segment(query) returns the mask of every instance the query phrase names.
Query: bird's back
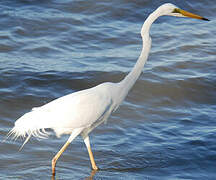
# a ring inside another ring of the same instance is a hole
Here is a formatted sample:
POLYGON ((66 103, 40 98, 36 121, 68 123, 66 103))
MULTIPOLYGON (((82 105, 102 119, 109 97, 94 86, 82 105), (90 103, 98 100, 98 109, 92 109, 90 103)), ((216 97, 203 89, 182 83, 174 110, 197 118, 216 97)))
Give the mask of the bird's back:
POLYGON ((40 107, 35 108, 30 112, 25 114, 15 122, 15 127, 18 132, 18 129, 23 130, 19 133, 23 135, 25 134, 29 134, 40 129, 44 129, 49 128, 53 129, 56 133, 57 136, 70 133, 77 128, 87 128, 91 126, 98 121, 103 120, 103 117, 107 111, 111 109, 113 103, 111 94, 109 89, 112 83, 104 83, 92 88, 73 93, 62 97, 52 101, 51 102, 40 107))

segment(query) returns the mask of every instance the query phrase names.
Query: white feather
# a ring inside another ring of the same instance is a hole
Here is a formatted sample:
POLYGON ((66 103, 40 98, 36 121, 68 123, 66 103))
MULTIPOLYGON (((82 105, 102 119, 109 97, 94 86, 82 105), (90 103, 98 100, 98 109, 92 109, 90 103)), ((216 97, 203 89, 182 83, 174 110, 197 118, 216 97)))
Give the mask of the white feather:
POLYGON ((34 136, 40 138, 47 138, 50 134, 45 130, 48 128, 53 129, 58 137, 64 134, 71 134, 73 130, 79 128, 83 128, 87 129, 91 127, 95 122, 99 120, 104 121, 103 118, 105 114, 109 109, 113 102, 110 94, 106 94, 102 93, 105 89, 109 89, 112 85, 112 83, 105 83, 100 85, 93 88, 73 93, 62 97, 48 103, 43 106, 31 109, 33 110, 25 114, 16 121, 14 128, 8 133, 8 137, 12 135, 15 140, 19 137, 27 138, 23 145, 28 141, 31 136, 34 136))

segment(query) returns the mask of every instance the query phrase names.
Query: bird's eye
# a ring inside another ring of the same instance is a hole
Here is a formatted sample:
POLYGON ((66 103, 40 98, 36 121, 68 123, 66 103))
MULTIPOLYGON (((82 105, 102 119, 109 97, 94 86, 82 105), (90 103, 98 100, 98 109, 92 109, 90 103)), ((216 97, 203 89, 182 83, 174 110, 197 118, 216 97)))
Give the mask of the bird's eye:
POLYGON ((180 13, 180 9, 176 8, 171 12, 174 13, 180 13))

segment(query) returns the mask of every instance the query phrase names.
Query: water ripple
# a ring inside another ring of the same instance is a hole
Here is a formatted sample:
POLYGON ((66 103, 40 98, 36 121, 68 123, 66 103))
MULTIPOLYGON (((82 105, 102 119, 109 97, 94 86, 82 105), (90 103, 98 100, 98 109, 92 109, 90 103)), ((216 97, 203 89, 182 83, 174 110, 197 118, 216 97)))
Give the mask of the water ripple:
MULTIPOLYGON (((155 22, 151 29, 152 47, 150 55, 142 74, 120 109, 111 116, 107 124, 99 126, 91 135, 91 142, 96 161, 101 170, 95 174, 91 172, 88 154, 81 138, 77 138, 66 151, 58 162, 57 179, 81 179, 85 178, 106 179, 214 179, 216 150, 215 141, 215 110, 216 106, 215 45, 216 41, 213 37, 215 29, 214 13, 215 5, 214 1, 174 1, 175 4, 184 9, 207 17, 213 21, 205 22, 183 18, 162 17, 155 22)), ((23 1, 0 1, 0 58, 0 139, 3 140, 17 118, 29 111, 34 107, 40 106, 64 95, 84 89, 89 88, 106 81, 118 82, 129 72, 139 56, 141 45, 140 29, 143 22, 149 13, 164 1, 125 1, 89 0, 37 1, 39 0, 23 1)), ((18 151, 23 140, 13 141, 7 141, 1 144, 0 153, 0 174, 3 179, 46 179, 51 177, 50 161, 55 154, 69 137, 65 136, 59 139, 52 134, 50 139, 39 141, 33 138, 29 141, 21 152, 18 151)))

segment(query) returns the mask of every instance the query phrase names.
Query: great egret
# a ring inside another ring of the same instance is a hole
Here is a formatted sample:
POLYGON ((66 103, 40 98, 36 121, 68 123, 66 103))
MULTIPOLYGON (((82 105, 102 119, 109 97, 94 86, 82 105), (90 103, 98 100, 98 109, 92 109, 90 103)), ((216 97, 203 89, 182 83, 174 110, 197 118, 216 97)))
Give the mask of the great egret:
POLYGON ((58 159, 72 141, 80 134, 83 138, 88 151, 93 170, 98 170, 91 149, 89 137, 89 133, 96 127, 107 120, 111 113, 117 109, 124 99, 140 75, 144 65, 147 60, 151 46, 151 39, 149 33, 152 23, 160 16, 167 15, 181 17, 189 17, 204 20, 209 20, 202 17, 185 11, 170 3, 166 3, 157 8, 154 12, 150 14, 144 23, 141 30, 141 34, 143 42, 143 45, 141 53, 135 65, 132 70, 123 80, 118 83, 107 82, 100 84, 95 87, 77 92, 61 97, 46 104, 40 107, 33 108, 32 111, 25 114, 16 121, 13 129, 9 132, 9 136, 13 135, 14 138, 20 137, 26 137, 26 139, 22 146, 28 141, 31 136, 35 136, 41 138, 49 136, 46 130, 48 128, 52 128, 58 137, 64 134, 70 134, 69 139, 55 156, 52 160, 52 174, 55 175, 55 167, 58 159))

